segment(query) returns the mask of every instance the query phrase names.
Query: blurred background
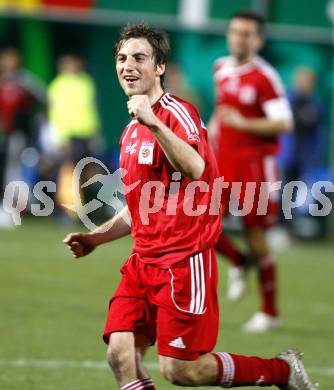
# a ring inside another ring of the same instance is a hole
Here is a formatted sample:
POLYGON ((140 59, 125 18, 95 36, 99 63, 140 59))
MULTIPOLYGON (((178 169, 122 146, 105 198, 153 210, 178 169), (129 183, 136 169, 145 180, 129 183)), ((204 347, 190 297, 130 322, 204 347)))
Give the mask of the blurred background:
MULTIPOLYGON (((1 134, 2 144, 0 156, 2 191, 10 180, 22 178, 31 185, 38 179, 54 177, 57 182, 58 200, 66 202, 67 174, 71 173, 70 162, 75 163, 84 155, 96 155, 112 169, 118 168, 118 141, 123 128, 128 122, 124 95, 118 84, 114 68, 113 47, 121 27, 129 22, 144 21, 168 31, 173 48, 167 79, 167 89, 195 103, 205 122, 211 116, 214 101, 212 66, 215 59, 227 53, 224 34, 228 18, 239 9, 256 9, 268 19, 268 42, 261 54, 278 70, 285 83, 295 115, 296 129, 294 138, 282 137, 281 167, 286 180, 303 180, 310 187, 317 180, 333 180, 334 152, 333 28, 334 18, 334 2, 327 0, 290 2, 286 0, 238 0, 223 3, 218 0, 169 0, 162 3, 152 0, 141 2, 133 0, 70 0, 0 0, 0 37, 2 85, 0 92, 1 134), (9 75, 17 70, 22 71, 16 83, 24 85, 23 90, 15 90, 15 77, 9 75), (79 129, 71 135, 73 124, 79 129)), ((333 234, 333 217, 311 218, 307 210, 313 196, 307 194, 305 203, 297 209, 289 228, 294 235, 307 238, 327 236, 333 234)))
MULTIPOLYGON (((0 207, 0 389, 29 389, 62 389, 97 389, 116 388, 105 366, 103 344, 98 342, 105 317, 106 303, 119 278, 118 269, 132 246, 129 238, 107 248, 102 248, 78 265, 68 261, 69 256, 60 243, 64 235, 73 229, 82 229, 74 214, 63 209, 59 204, 72 202, 70 188, 73 168, 82 157, 90 155, 100 159, 111 172, 118 167, 120 135, 129 118, 126 108, 126 98, 118 84, 115 71, 113 48, 121 28, 129 22, 145 21, 168 32, 173 47, 167 77, 167 90, 193 102, 197 105, 204 121, 209 120, 214 104, 212 68, 215 59, 226 54, 225 35, 228 19, 233 13, 242 9, 253 9, 263 14, 269 21, 267 43, 261 55, 278 70, 286 86, 295 117, 296 129, 293 137, 282 137, 281 167, 285 180, 304 180, 308 189, 302 206, 294 211, 292 221, 281 221, 281 229, 271 239, 275 248, 281 252, 282 308, 285 327, 277 335, 245 336, 238 331, 239 324, 252 312, 256 295, 255 280, 246 301, 236 307, 222 298, 224 333, 218 347, 236 352, 270 355, 287 346, 300 347, 308 353, 307 362, 322 384, 321 388, 331 390, 334 381, 333 338, 333 293, 331 276, 334 270, 333 256, 334 220, 333 211, 327 217, 310 217, 308 206, 315 201, 309 191, 313 183, 320 180, 334 182, 334 0, 329 0, 144 0, 0 0, 0 198, 4 195, 5 186, 13 180, 25 181, 29 189, 28 202, 16 195, 23 215, 23 225, 15 228, 11 217, 0 207), (52 195, 56 208, 48 218, 31 217, 30 204, 37 201, 32 188, 40 180, 52 180, 57 183, 57 193, 52 195)), ((148 358, 155 379, 162 390, 171 388, 159 377, 155 358, 152 353, 148 358)), ((100 187, 88 186, 81 195, 85 202, 95 197, 100 187)), ((85 171, 83 181, 105 171, 99 166, 85 171)), ((102 207, 95 217, 97 221, 106 218, 114 210, 102 207)), ((238 231, 238 225, 231 221, 230 228, 238 231)), ((224 285, 226 270, 221 269, 222 281, 224 285)), ((334 202, 334 194, 328 190, 327 196, 334 202)))

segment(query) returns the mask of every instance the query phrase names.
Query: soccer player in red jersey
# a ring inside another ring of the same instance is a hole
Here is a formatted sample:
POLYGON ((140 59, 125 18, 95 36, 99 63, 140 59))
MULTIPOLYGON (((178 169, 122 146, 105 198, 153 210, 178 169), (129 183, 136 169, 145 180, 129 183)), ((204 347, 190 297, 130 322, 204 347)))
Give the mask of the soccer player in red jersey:
POLYGON ((276 223, 278 216, 278 209, 279 194, 277 190, 269 193, 269 184, 279 181, 276 155, 279 149, 278 137, 280 133, 289 132, 292 126, 292 115, 283 85, 278 74, 267 62, 257 55, 263 44, 264 21, 262 17, 252 12, 240 12, 230 20, 227 35, 228 47, 231 55, 217 60, 214 67, 214 78, 216 90, 216 106, 208 127, 210 139, 215 147, 220 173, 230 185, 224 190, 222 199, 224 214, 228 214, 230 202, 235 202, 240 209, 244 208, 245 212, 243 219, 245 235, 249 248, 248 258, 235 247, 226 235, 222 232, 216 245, 216 249, 231 260, 233 265, 228 274, 228 298, 235 300, 240 299, 245 290, 245 272, 250 258, 255 262, 259 275, 259 284, 261 296, 261 309, 244 325, 243 329, 250 332, 261 332, 277 328, 280 324, 276 293, 277 284, 275 263, 266 241, 266 231, 276 223), (246 183, 256 183, 254 190, 246 190, 246 183), (235 191, 231 189, 234 182, 243 184, 235 191))
POLYGON ((147 349, 157 341, 161 371, 168 381, 176 385, 197 387, 206 385, 227 387, 253 385, 271 385, 284 386, 288 389, 310 389, 306 385, 310 383, 297 352, 287 351, 272 359, 264 359, 224 353, 211 353, 216 343, 219 319, 217 297, 217 267, 213 246, 220 232, 220 212, 211 212, 208 206, 213 193, 213 183, 219 175, 212 149, 208 142, 207 133, 195 108, 189 103, 164 92, 163 81, 169 45, 165 35, 142 24, 127 27, 123 32, 116 46, 116 68, 120 84, 128 97, 128 110, 133 119, 126 128, 121 138, 120 166, 128 172, 124 177, 124 185, 133 189, 126 194, 127 205, 119 214, 91 233, 70 233, 64 241, 77 258, 87 255, 99 245, 112 241, 131 233, 134 240, 133 251, 121 269, 122 279, 109 304, 109 311, 103 337, 108 346, 107 359, 122 390, 155 390, 153 382, 143 365, 143 358, 147 349), (299 381, 300 387, 290 387, 299 381), (131 218, 131 226, 126 222, 131 218))

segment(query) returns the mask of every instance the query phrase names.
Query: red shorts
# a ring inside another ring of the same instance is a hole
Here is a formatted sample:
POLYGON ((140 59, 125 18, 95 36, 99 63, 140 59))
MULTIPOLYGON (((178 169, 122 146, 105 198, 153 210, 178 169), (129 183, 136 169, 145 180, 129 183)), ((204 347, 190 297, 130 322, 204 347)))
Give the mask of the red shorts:
POLYGON ((214 248, 209 248, 202 252, 194 254, 166 269, 143 263, 137 254, 132 254, 121 269, 122 279, 116 291, 109 304, 109 311, 103 336, 104 341, 108 343, 110 334, 114 332, 129 331, 146 335, 153 344, 157 341, 157 348, 160 355, 186 360, 195 360, 202 354, 212 351, 216 343, 219 323, 219 313, 217 295, 217 284, 218 278, 217 267, 214 248))
POLYGON ((244 157, 236 156, 225 158, 219 158, 219 165, 220 175, 224 177, 224 181, 229 183, 229 187, 223 189, 222 196, 223 211, 225 215, 229 214, 240 215, 234 211, 237 207, 245 212, 242 215, 246 227, 260 227, 267 228, 276 224, 279 214, 279 206, 280 192, 276 191, 268 193, 268 184, 279 181, 279 172, 276 157, 272 155, 244 157), (246 189, 246 183, 249 183, 248 191, 246 189), (233 190, 232 183, 236 183, 233 190))

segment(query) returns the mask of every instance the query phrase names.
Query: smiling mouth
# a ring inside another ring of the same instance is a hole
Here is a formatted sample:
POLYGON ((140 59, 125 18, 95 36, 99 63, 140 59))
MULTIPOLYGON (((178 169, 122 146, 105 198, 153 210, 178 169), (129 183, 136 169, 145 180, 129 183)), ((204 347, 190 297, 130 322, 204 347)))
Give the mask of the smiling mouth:
POLYGON ((135 76, 125 76, 124 78, 125 82, 129 85, 134 85, 136 81, 140 80, 139 79, 139 77, 135 76))

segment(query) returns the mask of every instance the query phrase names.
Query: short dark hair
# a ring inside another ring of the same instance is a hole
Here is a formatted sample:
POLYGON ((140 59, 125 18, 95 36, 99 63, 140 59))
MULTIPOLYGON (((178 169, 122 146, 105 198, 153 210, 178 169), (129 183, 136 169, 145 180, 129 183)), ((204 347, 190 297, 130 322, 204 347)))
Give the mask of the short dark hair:
POLYGON ((266 21, 266 19, 260 14, 251 10, 245 10, 237 12, 232 16, 231 20, 232 19, 237 18, 249 20, 254 21, 257 25, 258 29, 258 33, 262 36, 265 35, 266 21))
MULTIPOLYGON (((119 38, 115 45, 114 52, 116 58, 117 55, 124 42, 132 38, 143 38, 147 40, 151 46, 153 50, 153 54, 154 60, 156 65, 166 64, 168 60, 168 56, 170 51, 170 44, 167 35, 162 31, 152 28, 144 23, 134 24, 136 25, 129 24, 125 27, 121 33, 119 38)), ((162 88, 163 84, 165 75, 163 74, 160 78, 162 88)))

